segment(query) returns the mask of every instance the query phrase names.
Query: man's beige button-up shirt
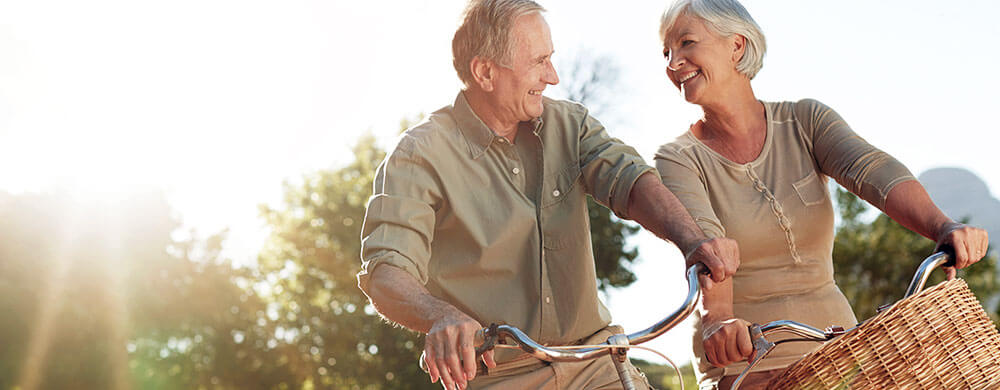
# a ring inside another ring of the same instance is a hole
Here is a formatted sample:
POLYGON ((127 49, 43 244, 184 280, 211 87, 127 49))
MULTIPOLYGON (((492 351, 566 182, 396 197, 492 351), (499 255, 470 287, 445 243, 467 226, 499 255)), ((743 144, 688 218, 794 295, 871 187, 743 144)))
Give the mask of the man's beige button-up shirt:
POLYGON ((369 201, 362 233, 362 270, 358 275, 360 288, 366 291, 370 273, 382 263, 407 271, 434 295, 445 300, 483 324, 504 323, 515 325, 540 342, 556 344, 577 341, 610 324, 610 314, 598 298, 586 200, 587 194, 626 219, 629 194, 639 175, 656 170, 644 163, 634 149, 608 136, 602 125, 577 103, 545 99, 542 117, 524 124, 514 145, 492 132, 475 114, 461 92, 452 106, 440 109, 420 124, 404 132, 398 143, 376 171, 373 195, 369 201), (535 161, 522 161, 522 156, 533 157, 535 161))

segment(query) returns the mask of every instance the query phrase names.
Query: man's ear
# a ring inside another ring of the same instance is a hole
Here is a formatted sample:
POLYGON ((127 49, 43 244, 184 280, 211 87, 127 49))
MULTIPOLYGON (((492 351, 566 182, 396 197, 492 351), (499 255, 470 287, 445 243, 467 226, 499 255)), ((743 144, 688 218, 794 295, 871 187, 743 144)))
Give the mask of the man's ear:
POLYGON ((470 69, 472 74, 473 80, 483 91, 490 92, 493 90, 494 86, 495 65, 492 61, 486 60, 478 56, 475 56, 470 63, 470 69))
POLYGON ((737 34, 733 34, 732 38, 733 58, 734 63, 739 62, 743 57, 745 53, 747 40, 744 36, 737 34))

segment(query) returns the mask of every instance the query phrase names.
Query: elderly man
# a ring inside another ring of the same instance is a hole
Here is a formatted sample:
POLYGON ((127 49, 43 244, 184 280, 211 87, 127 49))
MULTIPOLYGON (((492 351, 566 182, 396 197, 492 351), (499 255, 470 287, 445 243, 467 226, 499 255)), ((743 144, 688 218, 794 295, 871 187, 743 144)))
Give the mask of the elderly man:
MULTIPOLYGON (((598 299, 586 204, 587 193, 622 218, 631 218, 662 238, 672 240, 683 250, 689 264, 704 262, 718 283, 734 273, 739 263, 735 241, 723 238, 707 240, 674 196, 661 183, 654 169, 644 164, 633 149, 608 136, 602 126, 580 104, 543 98, 545 86, 559 83, 550 59, 553 51, 549 28, 541 14, 543 8, 531 0, 472 0, 453 41, 454 65, 465 87, 454 102, 405 132, 377 171, 363 230, 363 265, 358 284, 384 318, 427 335, 424 353, 431 381, 441 380, 446 388, 586 389, 615 388, 619 380, 610 358, 581 363, 544 363, 518 351, 502 350, 484 355, 477 365, 472 338, 475 331, 488 323, 506 323, 519 327, 536 340, 549 344, 600 343, 612 334, 609 312, 598 299)), ((645 383, 638 371, 631 368, 639 383, 645 383)))

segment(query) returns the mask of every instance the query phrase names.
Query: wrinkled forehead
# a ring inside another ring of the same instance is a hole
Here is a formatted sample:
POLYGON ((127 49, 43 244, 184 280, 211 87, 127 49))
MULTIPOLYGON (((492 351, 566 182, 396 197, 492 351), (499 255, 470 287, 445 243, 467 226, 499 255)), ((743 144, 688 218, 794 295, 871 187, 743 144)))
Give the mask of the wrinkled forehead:
POLYGON ((541 12, 534 11, 529 13, 519 16, 515 22, 512 31, 512 41, 515 57, 522 57, 533 58, 550 54, 553 50, 553 46, 549 27, 541 12))

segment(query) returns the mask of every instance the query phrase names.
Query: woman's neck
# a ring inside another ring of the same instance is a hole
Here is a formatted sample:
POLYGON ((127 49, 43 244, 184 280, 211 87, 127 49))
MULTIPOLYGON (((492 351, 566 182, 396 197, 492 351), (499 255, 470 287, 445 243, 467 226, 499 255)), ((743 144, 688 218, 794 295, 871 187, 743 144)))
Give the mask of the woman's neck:
POLYGON ((737 88, 735 93, 726 96, 718 103, 702 105, 704 114, 700 128, 702 134, 698 138, 730 138, 741 139, 755 134, 765 127, 764 107, 756 98, 748 85, 744 88, 737 88))
POLYGON ((710 148, 733 162, 744 164, 756 160, 763 151, 767 131, 765 109, 762 103, 756 100, 748 85, 744 91, 737 91, 716 104, 703 104, 704 117, 691 127, 692 134, 710 148))

